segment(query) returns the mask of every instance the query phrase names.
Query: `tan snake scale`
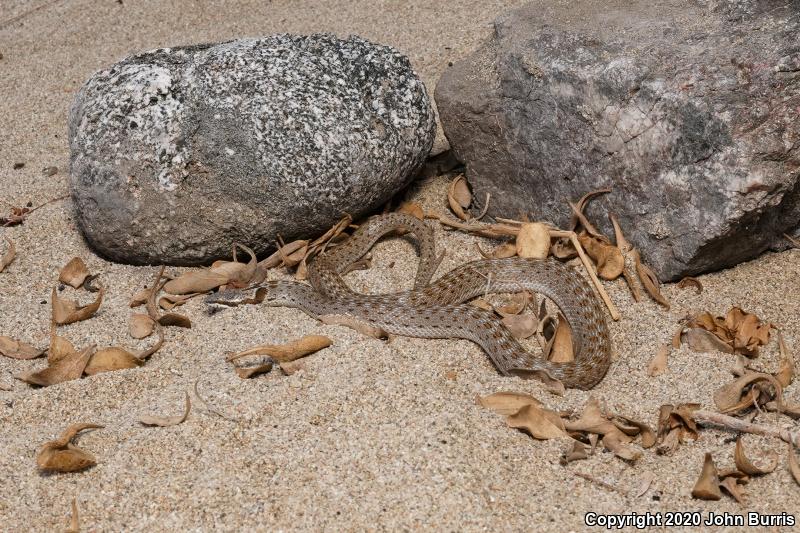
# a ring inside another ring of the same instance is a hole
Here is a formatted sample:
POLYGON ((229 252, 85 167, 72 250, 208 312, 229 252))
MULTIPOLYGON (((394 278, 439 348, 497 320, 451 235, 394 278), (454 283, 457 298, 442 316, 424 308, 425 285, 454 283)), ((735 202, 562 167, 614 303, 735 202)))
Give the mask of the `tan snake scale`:
POLYGON ((479 260, 465 264, 447 273, 433 283, 429 282, 438 264, 432 230, 423 222, 409 215, 394 213, 370 218, 345 242, 316 257, 308 266, 309 284, 287 281, 270 281, 243 291, 224 291, 209 297, 207 301, 213 304, 235 305, 248 301, 264 301, 267 305, 295 307, 318 319, 340 319, 365 323, 391 334, 423 338, 458 338, 471 340, 482 347, 502 374, 533 375, 543 372, 563 383, 565 387, 587 389, 596 385, 605 375, 611 363, 610 337, 604 311, 590 284, 569 266, 554 260, 538 260, 519 258, 479 260), (572 329, 575 359, 566 363, 550 362, 527 351, 493 313, 464 303, 487 292, 514 293, 525 290, 539 293, 551 299, 560 309, 572 329), (368 295, 352 291, 340 276, 349 266, 364 256, 381 237, 400 228, 411 231, 419 239, 420 261, 413 290, 390 294, 368 295))

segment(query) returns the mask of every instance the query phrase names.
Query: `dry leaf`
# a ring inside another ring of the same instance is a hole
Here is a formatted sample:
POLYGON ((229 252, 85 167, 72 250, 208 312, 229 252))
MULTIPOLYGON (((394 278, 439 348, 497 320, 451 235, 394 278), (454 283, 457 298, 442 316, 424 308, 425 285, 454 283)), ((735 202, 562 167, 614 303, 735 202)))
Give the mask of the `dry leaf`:
POLYGON ((532 396, 524 393, 506 392, 499 392, 484 397, 476 396, 476 402, 480 405, 493 411, 498 414, 507 416, 515 414, 523 407, 527 405, 534 405, 538 407, 542 406, 541 402, 532 396))
POLYGON ((663 374, 667 368, 667 359, 670 352, 670 346, 665 344, 660 346, 656 356, 649 363, 647 371, 649 376, 657 376, 663 374))
POLYGON ((269 360, 264 363, 255 366, 245 367, 236 367, 234 368, 238 376, 243 379, 247 379, 257 375, 271 371, 275 363, 271 360, 269 360))
POLYGON ((96 464, 96 460, 92 455, 71 443, 72 439, 80 432, 86 429, 100 429, 104 426, 88 423, 72 424, 65 429, 59 439, 45 443, 37 455, 36 460, 39 469, 49 472, 73 472, 82 470, 96 464))
POLYGON ((636 461, 641 457, 642 453, 641 451, 637 450, 628 444, 629 440, 620 430, 616 429, 615 431, 611 431, 603 435, 601 440, 605 448, 612 452, 617 456, 628 461, 636 461))
POLYGON ((595 433, 599 435, 619 431, 615 425, 602 414, 599 403, 596 398, 590 397, 587 401, 583 411, 579 419, 574 421, 565 421, 565 428, 569 431, 595 433))
POLYGON ((687 344, 694 351, 700 353, 707 353, 717 351, 725 353, 734 353, 734 349, 724 342, 713 333, 704 329, 692 327, 681 334, 681 340, 687 344))
POLYGON ((284 267, 289 268, 296 266, 307 257, 309 248, 307 240, 297 240, 284 245, 283 245, 281 241, 281 245, 278 249, 278 253, 281 259, 281 262, 284 267))
POLYGON ((525 310, 532 298, 530 293, 524 290, 523 292, 517 293, 509 300, 501 306, 496 307, 497 313, 504 317, 519 314, 525 310))
POLYGON ((657 441, 656 433, 646 424, 638 421, 621 415, 616 415, 612 420, 616 427, 622 431, 627 435, 632 436, 640 435, 642 440, 641 445, 644 449, 652 447, 657 441))
POLYGON ((16 248, 14 242, 10 238, 6 237, 4 238, 8 244, 8 248, 4 254, 0 258, 0 273, 15 259, 16 255, 16 248))
POLYGON ((91 357, 84 369, 85 374, 91 376, 99 373, 134 368, 144 365, 144 361, 140 359, 131 353, 119 347, 111 347, 99 350, 91 357))
POLYGON ((402 213, 410 215, 420 220, 424 220, 424 212, 422 208, 418 203, 412 202, 404 202, 400 204, 397 210, 398 213, 402 213))
POLYGON ((101 288, 95 301, 85 306, 79 306, 77 302, 71 300, 59 299, 56 288, 52 289, 52 316, 56 324, 61 325, 68 324, 87 319, 93 316, 100 306, 102 302, 105 291, 101 288))
POLYGON ((79 288, 90 274, 89 270, 83 260, 79 257, 73 257, 61 270, 59 276, 59 281, 75 288, 79 288))
POLYGON ((518 412, 507 417, 507 425, 512 428, 521 429, 527 432, 534 438, 542 440, 557 438, 567 437, 564 428, 563 422, 558 414, 553 412, 539 407, 533 404, 529 404, 520 408, 518 412))
POLYGON ((254 274, 257 266, 257 259, 253 250, 246 246, 237 243, 234 245, 232 253, 235 261, 226 261, 211 267, 212 272, 223 274, 227 276, 229 284, 247 284, 254 274), (249 263, 242 263, 237 261, 236 254, 236 246, 245 251, 250 257, 249 263))
POLYGON ((774 387, 779 404, 782 397, 782 388, 779 382, 772 376, 768 374, 756 372, 751 372, 716 390, 713 396, 715 404, 720 412, 725 414, 738 412, 752 405, 759 397, 751 394, 752 386, 761 382, 768 382, 774 387))
POLYGON ((642 284, 650 296, 657 302, 667 309, 670 309, 670 304, 662 294, 660 290, 660 283, 657 277, 651 268, 641 262, 641 257, 639 251, 635 249, 631 252, 634 259, 636 271, 642 284))
POLYGON ((186 273, 176 278, 169 281, 164 285, 163 290, 169 293, 179 295, 199 292, 204 293, 228 283, 229 277, 225 274, 208 270, 199 270, 186 273))
POLYGON ((694 411, 698 410, 701 405, 693 403, 679 404, 677 407, 670 404, 665 404, 660 407, 657 431, 657 441, 659 445, 656 451, 659 454, 670 454, 676 450, 678 446, 688 438, 697 439, 699 435, 696 424, 693 418, 694 411))
POLYGON ((146 288, 137 292, 132 298, 129 305, 132 308, 140 306, 146 303, 150 295, 151 290, 150 288, 146 288))
POLYGON ((625 237, 617 218, 613 213, 609 213, 609 218, 613 226, 615 234, 615 242, 617 247, 623 255, 633 250, 633 246, 630 243, 625 237))
POLYGON ((129 325, 129 332, 130 336, 136 339, 143 339, 151 335, 155 327, 155 322, 146 314, 135 313, 131 315, 129 325))
POLYGON ((677 283, 677 287, 682 288, 695 287, 697 295, 703 293, 703 287, 701 283, 698 279, 693 277, 687 276, 682 279, 677 283))
POLYGON ((52 334, 50 340, 50 345, 48 351, 48 364, 52 366, 56 362, 67 356, 73 356, 78 353, 71 342, 65 338, 54 334, 52 334))
POLYGON ((558 315, 558 325, 553 336, 547 345, 544 351, 544 357, 550 361, 556 363, 564 363, 574 361, 574 353, 570 324, 560 312, 558 315))
POLYGON ((138 418, 140 423, 147 426, 155 426, 166 427, 180 424, 186 420, 191 410, 191 403, 188 391, 185 395, 185 409, 183 414, 178 416, 162 416, 142 415, 138 418))
POLYGON ((159 317, 157 321, 159 324, 166 327, 171 326, 180 327, 190 329, 192 326, 191 322, 189 318, 183 315, 176 313, 166 313, 159 317))
POLYGON ((570 239, 565 237, 560 237, 553 240, 550 251, 551 255, 560 260, 568 260, 577 257, 578 253, 570 239))
POLYGON ((28 360, 36 358, 40 356, 44 353, 44 350, 39 350, 28 344, 6 336, 0 336, 0 355, 16 359, 24 360, 28 360))
POLYGON ((516 339, 526 339, 536 333, 538 326, 538 318, 532 314, 524 314, 520 315, 510 315, 506 316, 501 319, 502 324, 507 328, 516 339))
POLYGON ((590 200, 595 196, 611 192, 611 189, 607 188, 605 189, 598 189, 584 194, 576 204, 568 203, 573 211, 573 215, 570 222, 570 230, 575 231, 580 224, 589 233, 596 236, 600 236, 600 234, 588 220, 584 215, 584 211, 590 200))
POLYGON ((700 475, 691 493, 693 498, 705 500, 717 500, 721 499, 720 484, 717 471, 710 453, 706 453, 702 470, 700 475))
POLYGON ((716 317, 707 312, 701 313, 692 317, 686 325, 693 329, 706 330, 708 334, 693 333, 695 342, 700 347, 706 348, 713 345, 718 349, 730 353, 738 353, 751 357, 757 357, 759 347, 768 343, 770 330, 774 327, 768 323, 762 323, 757 316, 746 312, 738 307, 732 307, 724 317, 716 317), (709 334, 714 336, 717 340, 712 339, 709 334), (727 346, 724 350, 720 344, 727 346))
POLYGON ((561 457, 558 462, 563 466, 575 461, 587 459, 588 457, 586 446, 578 441, 574 441, 571 449, 568 449, 563 452, 561 457))
POLYGON ((520 257, 532 259, 544 259, 548 256, 550 248, 550 237, 548 227, 541 223, 525 223, 520 226, 518 234, 515 241, 515 248, 516 254, 520 257))
POLYGON ((746 457, 743 446, 743 440, 741 435, 737 438, 734 456, 735 464, 738 470, 750 476, 762 475, 773 472, 777 466, 778 462, 778 455, 771 451, 769 455, 772 459, 772 464, 763 468, 755 465, 746 457))
POLYGON ((739 503, 744 503, 744 496, 745 496, 743 488, 739 485, 740 481, 734 477, 724 477, 720 483, 719 486, 727 492, 739 503))
POLYGON ((451 209, 458 218, 465 221, 469 218, 464 210, 468 208, 472 201, 472 194, 466 181, 462 174, 452 180, 448 188, 448 202, 451 209))
POLYGON ((625 262, 623 255, 619 248, 611 244, 606 240, 585 234, 580 234, 578 239, 588 255, 593 259, 597 267, 597 274, 602 278, 608 280, 613 280, 619 277, 623 273, 625 262))
POLYGON ((42 370, 29 372, 14 376, 18 379, 34 385, 47 386, 80 378, 89 360, 94 352, 95 347, 93 345, 86 348, 82 351, 69 354, 42 370))
POLYGON ((311 354, 330 346, 333 342, 328 337, 316 335, 310 335, 297 340, 281 345, 260 345, 231 355, 226 358, 228 362, 250 355, 266 355, 272 358, 276 362, 282 363, 292 361, 311 354))

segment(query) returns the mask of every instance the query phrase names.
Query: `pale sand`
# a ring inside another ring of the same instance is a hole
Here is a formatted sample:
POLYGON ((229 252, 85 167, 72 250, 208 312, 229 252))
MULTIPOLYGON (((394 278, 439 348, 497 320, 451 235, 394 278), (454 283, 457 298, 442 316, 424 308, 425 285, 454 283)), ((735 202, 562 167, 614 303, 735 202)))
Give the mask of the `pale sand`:
MULTIPOLYGON (((747 508, 726 497, 721 502, 699 502, 688 497, 706 451, 712 451, 719 467, 732 466, 731 433, 704 429, 700 441, 685 445, 671 458, 648 451, 633 467, 605 452, 564 468, 557 463, 563 443, 538 441, 506 427, 502 418, 474 404, 474 397, 506 389, 532 393, 553 408, 582 407, 590 393, 570 390, 563 399, 548 394, 538 383, 500 377, 479 348, 469 342, 399 338, 383 343, 343 327, 325 326, 295 310, 246 307, 207 317, 200 301, 183 308, 195 324, 192 330, 169 329, 165 346, 143 368, 107 374, 35 390, 10 376, 44 364, 0 358, 0 383, 14 388, 0 394, 0 531, 57 530, 66 526, 70 499, 77 497, 85 530, 359 530, 363 529, 584 530, 583 513, 679 510, 797 512, 800 491, 782 463, 774 474, 750 481, 747 508), (326 334, 335 345, 307 359, 307 370, 288 377, 276 372, 250 380, 238 379, 223 355, 255 344, 286 341, 307 334, 326 334), (107 427, 80 437, 79 444, 96 455, 100 464, 84 473, 46 476, 35 470, 36 449, 71 423, 91 421, 107 427), (236 420, 221 419, 196 403, 188 421, 178 427, 147 429, 135 422, 139 413, 179 413, 184 393, 199 379, 200 393, 217 409, 236 420), (657 477, 644 497, 627 497, 573 476, 572 471, 586 472, 628 491, 649 471, 657 477), (444 376, 455 370, 455 382, 444 376)), ((41 202, 67 192, 66 114, 74 92, 91 72, 128 54, 150 48, 282 31, 356 33, 407 52, 430 89, 448 62, 466 54, 488 35, 492 18, 513 2, 305 2, 196 3, 182 11, 154 2, 97 2, 64 0, 0 28, 0 197, 19 204, 41 202), (42 177, 39 170, 53 164, 63 170, 55 177, 42 177)), ((678 319, 693 308, 723 313, 736 304, 780 326, 792 350, 800 346, 800 251, 764 255, 761 259, 702 278, 704 293, 667 286, 664 292, 674 305, 668 313, 649 301, 633 303, 622 281, 605 284, 624 317, 611 327, 617 359, 608 376, 592 393, 612 410, 654 424, 661 403, 696 401, 711 409, 713 388, 730 380, 731 357, 679 350, 670 356, 668 373, 652 379, 644 371, 660 343, 668 342, 678 319)), ((19 257, 0 277, 0 332, 43 346, 47 343, 50 295, 59 267, 78 254, 108 289, 108 296, 95 319, 59 329, 77 345, 144 347, 127 336, 129 296, 152 280, 155 268, 135 268, 104 262, 87 249, 75 227, 67 200, 37 211, 25 225, 1 231, 18 244, 19 257)), ((373 269, 347 276, 356 289, 383 292, 409 286, 416 263, 411 241, 395 238, 376 247, 373 269)), ((438 231, 439 245, 448 251, 440 273, 478 256, 472 236, 438 231)), ((444 210, 444 179, 421 184, 410 195, 430 209, 444 210)), ((785 456, 784 444, 748 436, 747 446, 754 458, 771 448, 785 456)), ((778 361, 774 340, 754 365, 775 371, 778 361)), ((32 7, 28 2, 4 2, 0 20, 7 20, 32 7)), ((789 400, 800 401, 797 384, 787 390, 789 400)), ((762 421, 791 424, 790 419, 769 415, 762 421)))

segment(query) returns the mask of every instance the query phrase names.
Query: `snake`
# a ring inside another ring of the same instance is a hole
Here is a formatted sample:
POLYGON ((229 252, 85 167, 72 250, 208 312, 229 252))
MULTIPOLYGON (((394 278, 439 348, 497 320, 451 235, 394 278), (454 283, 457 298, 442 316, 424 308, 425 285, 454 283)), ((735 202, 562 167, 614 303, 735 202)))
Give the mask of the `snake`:
POLYGON ((308 265, 307 283, 296 281, 268 281, 243 289, 228 289, 210 295, 205 301, 212 306, 233 306, 245 303, 262 303, 266 305, 298 308, 310 316, 328 323, 365 326, 393 335, 435 339, 466 339, 480 345, 502 375, 560 381, 567 388, 590 389, 603 379, 611 365, 611 340, 604 310, 588 281, 570 266, 554 259, 533 259, 518 257, 476 260, 459 266, 430 282, 443 256, 437 257, 433 231, 425 221, 405 213, 389 213, 368 218, 344 243, 332 246, 313 258, 308 265), (553 362, 526 350, 493 312, 467 303, 487 293, 517 293, 523 291, 535 292, 547 297, 559 308, 572 333, 574 359, 567 362, 553 362), (392 233, 412 233, 416 237, 420 258, 412 289, 388 294, 362 294, 351 289, 342 277, 349 267, 364 257, 381 238, 392 233))

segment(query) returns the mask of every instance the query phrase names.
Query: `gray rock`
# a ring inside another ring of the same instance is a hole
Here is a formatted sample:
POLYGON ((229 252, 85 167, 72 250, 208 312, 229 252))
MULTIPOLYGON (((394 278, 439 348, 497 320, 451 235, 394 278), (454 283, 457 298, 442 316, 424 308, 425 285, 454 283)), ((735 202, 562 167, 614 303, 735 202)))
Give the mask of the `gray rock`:
POLYGON ((412 70, 407 58, 390 48, 352 37, 344 41, 329 35, 296 36, 278 35, 265 38, 156 50, 129 57, 93 75, 79 91, 70 114, 71 184, 78 222, 88 242, 101 254, 115 261, 134 263, 198 264, 229 255, 233 242, 251 246, 258 254, 270 250, 279 234, 286 240, 319 235, 346 213, 358 216, 377 208, 411 180, 432 147, 436 121, 424 86, 412 70))
POLYGON ((800 226, 800 5, 797 1, 743 0, 734 2, 664 1, 590 2, 536 2, 497 18, 493 37, 477 52, 447 71, 436 87, 436 101, 444 130, 457 157, 467 165, 467 176, 479 198, 491 192, 490 214, 513 218, 524 212, 564 226, 570 215, 565 199, 575 200, 590 190, 611 186, 614 192, 593 202, 588 215, 612 236, 606 213, 617 213, 630 239, 664 280, 726 267, 755 256, 779 242, 781 234, 800 226))

